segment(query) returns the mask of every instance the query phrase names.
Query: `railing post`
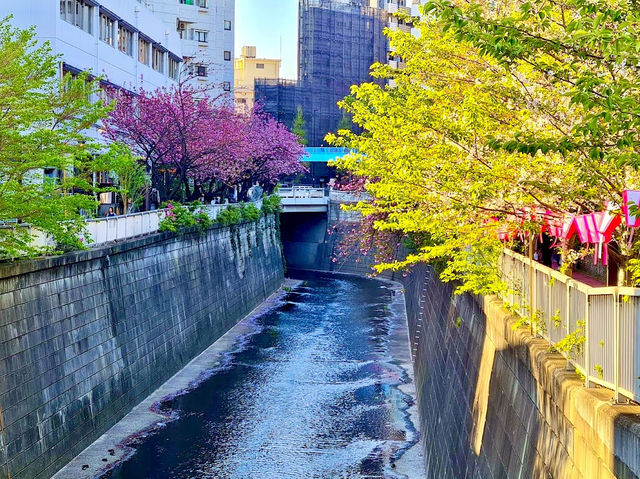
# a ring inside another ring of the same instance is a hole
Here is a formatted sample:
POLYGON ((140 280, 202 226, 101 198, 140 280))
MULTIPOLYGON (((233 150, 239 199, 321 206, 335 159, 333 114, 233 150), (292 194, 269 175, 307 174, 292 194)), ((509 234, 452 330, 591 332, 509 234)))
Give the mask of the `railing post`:
POLYGON ((584 346, 585 368, 585 387, 589 388, 590 386, 591 367, 590 364, 590 318, 590 296, 588 292, 585 295, 585 337, 584 346))
POLYGON ((620 365, 620 335, 621 331, 620 324, 620 306, 618 289, 616 286, 613 296, 614 320, 614 394, 614 402, 619 404, 620 365))
POLYGON ((567 280, 566 285, 566 311, 565 315, 564 328, 565 336, 569 334, 570 323, 571 313, 571 280, 567 280))
POLYGON ((534 233, 530 233, 529 252, 529 298, 530 320, 530 332, 533 337, 536 333, 535 329, 534 320, 535 309, 534 307, 535 289, 535 272, 533 268, 533 264, 534 246, 535 240, 533 234, 534 233))
MULTIPOLYGON (((563 322, 563 327, 565 336, 569 335, 569 331, 571 322, 571 280, 569 279, 566 283, 566 305, 565 316, 563 322)), ((571 370, 571 362, 569 357, 567 354, 567 370, 571 370)))
MULTIPOLYGON (((547 280, 547 288, 548 292, 547 301, 548 299, 547 306, 546 317, 545 321, 548 339, 551 343, 551 335, 550 333, 552 325, 551 326, 552 308, 552 286, 551 279, 552 277, 550 272, 546 272, 547 280)), ((555 310, 553 313, 555 314, 555 310)))

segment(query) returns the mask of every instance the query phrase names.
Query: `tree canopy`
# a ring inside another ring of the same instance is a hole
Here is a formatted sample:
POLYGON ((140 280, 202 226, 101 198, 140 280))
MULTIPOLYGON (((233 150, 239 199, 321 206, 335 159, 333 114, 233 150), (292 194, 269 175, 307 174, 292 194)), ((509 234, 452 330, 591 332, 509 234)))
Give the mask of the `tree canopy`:
MULTIPOLYGON (((107 113, 109 107, 90 100, 97 93, 98 81, 90 81, 87 75, 66 75, 62 81, 59 77, 59 58, 52 54, 49 44, 37 44, 34 31, 13 28, 8 17, 0 22, 0 118, 0 221, 14 221, 31 225, 60 244, 77 245, 77 232, 84 228, 84 219, 81 215, 81 210, 91 211, 95 210, 95 201, 91 194, 91 184, 86 177, 73 173, 86 170, 92 159, 88 154, 92 149, 92 142, 84 133, 107 113), (49 171, 61 172, 55 179, 45 175, 49 171)), ((24 227, 0 227, 0 258, 10 258, 40 252, 32 243, 29 230, 24 227)))
POLYGON ((303 112, 302 107, 298 104, 296 116, 293 122, 291 131, 297 136, 300 144, 305 145, 308 143, 307 136, 306 123, 303 112))
POLYGON ((185 82, 177 86, 152 92, 142 90, 132 94, 119 92, 115 109, 105 121, 104 135, 110 140, 125 144, 141 157, 151 176, 153 186, 159 190, 163 199, 193 200, 203 192, 214 194, 236 185, 245 193, 253 183, 258 182, 268 189, 272 188, 279 176, 296 173, 304 169, 299 160, 305 152, 296 137, 281 124, 256 109, 246 115, 235 112, 225 105, 221 105, 204 90, 196 88, 185 82))
MULTIPOLYGON (((490 292, 502 287, 495 264, 502 247, 495 232, 520 220, 523 211, 547 210, 561 214, 600 211, 606 202, 621 206, 623 189, 638 187, 638 65, 637 6, 631 2, 567 1, 500 2, 435 0, 425 5, 423 19, 412 19, 422 35, 418 38, 402 32, 391 33, 391 43, 407 65, 401 70, 374 64, 373 76, 395 80, 395 87, 382 87, 372 83, 355 86, 341 106, 363 130, 362 135, 344 131, 328 137, 330 143, 356 150, 337 164, 365 182, 371 200, 361 202, 356 208, 373 221, 372 232, 397 232, 416 246, 405 261, 382 261, 376 268, 402 268, 419 261, 439 262, 443 279, 461 281, 460 291, 490 292)), ((636 247, 627 249, 628 229, 618 229, 613 243, 621 257, 637 256, 636 247)), ((541 225, 532 223, 517 226, 539 233, 541 225)))

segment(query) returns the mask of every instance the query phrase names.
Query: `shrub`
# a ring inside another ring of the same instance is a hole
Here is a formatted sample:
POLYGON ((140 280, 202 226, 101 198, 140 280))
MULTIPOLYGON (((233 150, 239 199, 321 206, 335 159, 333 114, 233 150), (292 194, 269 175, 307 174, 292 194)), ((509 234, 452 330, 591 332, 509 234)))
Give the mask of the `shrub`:
POLYGON ((262 211, 265 215, 279 212, 281 209, 281 200, 280 195, 275 194, 263 197, 262 211))
POLYGON ((241 208, 241 211, 243 219, 249 221, 257 221, 262 215, 261 211, 257 208, 255 204, 251 203, 241 208))
POLYGON ((206 212, 200 210, 175 203, 169 203, 167 206, 167 212, 165 217, 161 222, 159 226, 159 231, 168 231, 176 233, 188 228, 197 228, 199 231, 204 232, 213 225, 213 221, 209 217, 206 212))
POLYGON ((216 220, 220 225, 227 226, 236 224, 242 221, 243 219, 242 213, 240 207, 231 205, 219 213, 216 220))

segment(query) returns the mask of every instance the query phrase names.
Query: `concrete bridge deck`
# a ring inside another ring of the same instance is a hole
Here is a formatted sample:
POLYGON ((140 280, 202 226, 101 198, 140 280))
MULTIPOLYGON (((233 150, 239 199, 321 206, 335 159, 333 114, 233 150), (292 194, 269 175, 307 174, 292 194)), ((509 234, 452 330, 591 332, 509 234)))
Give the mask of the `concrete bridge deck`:
POLYGON ((292 186, 294 187, 281 188, 278 192, 282 202, 282 213, 325 213, 328 211, 329 197, 328 191, 323 188, 318 188, 307 186, 292 186))

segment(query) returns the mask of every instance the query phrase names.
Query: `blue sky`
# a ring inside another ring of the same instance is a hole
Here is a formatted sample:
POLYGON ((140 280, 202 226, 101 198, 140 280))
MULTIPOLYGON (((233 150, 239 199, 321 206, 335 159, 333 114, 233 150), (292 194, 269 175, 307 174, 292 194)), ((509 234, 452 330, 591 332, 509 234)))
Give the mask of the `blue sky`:
POLYGON ((293 79, 297 76, 297 32, 298 0, 236 0, 235 15, 235 48, 236 56, 239 56, 243 45, 252 45, 257 47, 257 56, 265 58, 280 58, 280 39, 282 39, 282 58, 281 77, 293 79))

